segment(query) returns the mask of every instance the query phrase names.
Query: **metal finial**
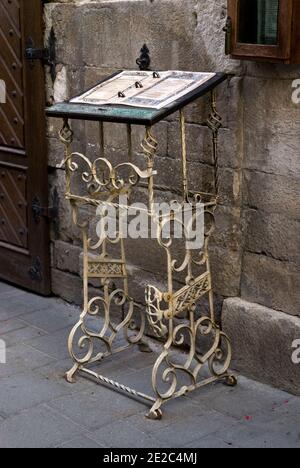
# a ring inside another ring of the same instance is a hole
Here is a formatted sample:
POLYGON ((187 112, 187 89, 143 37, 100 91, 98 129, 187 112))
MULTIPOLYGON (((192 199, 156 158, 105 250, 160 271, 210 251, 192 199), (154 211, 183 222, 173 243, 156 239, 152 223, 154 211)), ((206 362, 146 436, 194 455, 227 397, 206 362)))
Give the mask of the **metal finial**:
POLYGON ((150 69, 151 62, 150 53, 149 49, 145 43, 140 51, 141 53, 140 57, 136 60, 137 65, 138 65, 140 70, 143 71, 149 71, 150 69))

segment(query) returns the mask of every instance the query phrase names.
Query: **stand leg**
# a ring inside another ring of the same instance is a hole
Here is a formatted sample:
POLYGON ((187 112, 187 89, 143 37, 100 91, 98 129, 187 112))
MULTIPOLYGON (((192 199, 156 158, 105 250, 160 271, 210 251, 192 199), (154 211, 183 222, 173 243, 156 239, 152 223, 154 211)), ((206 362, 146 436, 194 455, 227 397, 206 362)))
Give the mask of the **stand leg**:
POLYGON ((149 353, 149 354, 153 352, 149 345, 148 344, 144 342, 140 342, 139 344, 138 342, 138 347, 140 352, 143 353, 149 353))
POLYGON ((157 144, 151 133, 151 129, 147 129, 144 142, 147 159, 147 170, 143 171, 132 163, 131 127, 128 126, 129 163, 119 164, 115 167, 105 158, 104 149, 104 128, 102 123, 99 127, 99 149, 101 157, 93 162, 82 153, 72 153, 71 148, 73 134, 66 120, 64 126, 60 133, 60 138, 65 148, 65 156, 64 161, 66 173, 66 197, 70 202, 72 211, 73 223, 82 231, 83 247, 83 290, 84 308, 77 323, 73 328, 68 339, 68 349, 73 362, 73 366, 66 375, 67 381, 73 383, 77 372, 84 369, 85 365, 99 362, 108 356, 122 351, 136 344, 142 352, 151 352, 150 348, 143 340, 145 328, 145 315, 141 307, 136 304, 129 294, 128 277, 125 250, 121 223, 115 239, 110 239, 106 232, 104 215, 98 213, 100 226, 97 239, 95 243, 89 237, 89 221, 80 221, 80 208, 86 206, 103 207, 103 203, 108 204, 116 198, 118 194, 129 194, 142 177, 148 182, 152 209, 153 197, 153 158, 157 144), (73 173, 77 173, 85 185, 88 196, 82 196, 72 193, 71 181, 73 173), (91 280, 99 282, 99 296, 90 298, 90 292, 89 285, 91 280), (116 324, 112 322, 112 312, 120 314, 120 323, 116 324), (123 332, 125 345, 116 343, 117 339, 123 332), (112 250, 115 255, 116 245, 120 248, 119 258, 112 257, 112 250), (91 329, 89 319, 93 319, 93 328, 91 329), (130 173, 124 177, 124 170, 130 173))
POLYGON ((159 399, 158 399, 147 414, 146 415, 147 418, 151 420, 161 420, 163 415, 161 408, 163 401, 159 399))
POLYGON ((234 375, 228 375, 225 380, 225 385, 230 386, 228 387, 233 387, 237 386, 238 382, 238 380, 236 376, 234 375))
POLYGON ((75 376, 80 367, 79 364, 74 364, 74 365, 66 374, 66 378, 67 382, 72 384, 76 383, 76 381, 75 376))

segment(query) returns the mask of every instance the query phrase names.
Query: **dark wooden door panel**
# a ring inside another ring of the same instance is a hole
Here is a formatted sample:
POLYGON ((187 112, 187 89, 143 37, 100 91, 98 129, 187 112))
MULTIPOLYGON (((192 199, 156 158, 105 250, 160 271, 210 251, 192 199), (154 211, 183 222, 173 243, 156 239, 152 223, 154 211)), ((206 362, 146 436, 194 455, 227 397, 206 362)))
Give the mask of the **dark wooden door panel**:
POLYGON ((1 3, 3 3, 13 22, 15 22, 15 24, 19 24, 18 19, 19 19, 20 7, 20 1, 18 0, 7 0, 3 2, 1 3))
POLYGON ((1 78, 6 82, 7 93, 6 97, 7 101, 10 105, 15 107, 16 111, 22 116, 24 111, 23 98, 23 86, 17 83, 12 74, 11 74, 6 66, 3 66, 3 60, 0 54, 0 58, 1 78))
POLYGON ((12 50, 16 57, 20 57, 21 45, 21 34, 20 17, 16 18, 16 21, 12 18, 8 10, 2 8, 0 16, 0 29, 1 41, 6 44, 8 48, 12 50))
POLYGON ((1 46, 0 65, 0 77, 6 82, 7 90, 7 102, 5 106, 0 106, 0 145, 10 146, 17 148, 24 148, 24 120, 23 97, 23 75, 22 52, 21 22, 20 13, 20 3, 16 0, 12 0, 9 2, 4 0, 1 4, 0 15, 0 42, 1 46), (13 4, 16 8, 9 8, 13 4))
POLYGON ((32 40, 37 48, 43 48, 42 0, 0 0, 0 79, 5 80, 7 93, 5 104, 0 104, 0 277, 14 283, 43 294, 50 294, 49 239, 49 228, 47 219, 33 217, 32 202, 38 198, 43 206, 47 206, 48 202, 47 188, 48 184, 44 109, 45 105, 43 64, 38 61, 29 62, 24 58, 27 41, 32 40))
POLYGON ((27 176, 26 172, 20 169, 12 169, 4 166, 0 167, 0 241, 3 241, 12 245, 16 245, 20 247, 27 248, 27 203, 26 199, 27 187, 27 176))

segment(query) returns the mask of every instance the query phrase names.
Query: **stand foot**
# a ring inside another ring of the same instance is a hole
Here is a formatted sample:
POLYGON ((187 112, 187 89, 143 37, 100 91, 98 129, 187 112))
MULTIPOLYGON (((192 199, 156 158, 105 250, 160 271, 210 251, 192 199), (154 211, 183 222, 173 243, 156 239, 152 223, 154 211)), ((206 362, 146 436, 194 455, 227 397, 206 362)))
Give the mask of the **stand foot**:
POLYGON ((161 420, 162 418, 162 413, 161 409, 153 410, 151 409, 147 415, 146 416, 148 419, 153 420, 161 420))
POLYGON ((151 408, 149 412, 146 416, 148 419, 153 420, 161 420, 162 418, 162 412, 161 407, 163 403, 164 402, 160 399, 158 399, 151 408))
POLYGON ((76 380, 75 375, 77 372, 79 368, 79 365, 77 364, 75 364, 65 375, 67 382, 72 384, 76 383, 76 380))
POLYGON ((225 382, 224 382, 226 386, 233 387, 237 386, 238 382, 237 377, 233 375, 228 375, 225 380, 225 382))
POLYGON ((150 347, 147 343, 143 342, 139 342, 141 343, 138 343, 138 347, 140 352, 145 353, 153 353, 152 349, 150 347))

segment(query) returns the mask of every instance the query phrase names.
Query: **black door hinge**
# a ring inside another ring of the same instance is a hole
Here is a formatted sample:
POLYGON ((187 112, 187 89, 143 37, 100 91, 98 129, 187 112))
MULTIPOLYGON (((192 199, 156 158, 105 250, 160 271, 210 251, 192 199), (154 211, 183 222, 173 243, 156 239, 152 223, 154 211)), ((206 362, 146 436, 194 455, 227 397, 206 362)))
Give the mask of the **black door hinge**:
POLYGON ((30 268, 29 267, 28 274, 32 281, 41 282, 43 278, 42 270, 42 266, 41 261, 39 257, 36 257, 33 264, 30 268))
POLYGON ((59 197, 56 187, 53 191, 51 198, 51 205, 47 207, 43 207, 40 200, 38 196, 34 196, 31 207, 32 208, 33 218, 36 223, 40 222, 42 218, 45 218, 49 220, 53 221, 58 217, 59 207, 59 197))
POLYGON ((45 65, 48 65, 50 68, 50 72, 53 83, 56 76, 56 65, 55 61, 56 57, 56 42, 55 33, 52 27, 48 40, 48 47, 44 48, 36 48, 32 37, 28 38, 25 51, 25 59, 31 63, 31 67, 34 68, 34 61, 39 60, 45 65))
POLYGON ((226 34, 225 39, 225 53, 226 55, 230 55, 232 51, 232 33, 233 27, 232 22, 232 18, 228 16, 227 18, 225 28, 224 26, 223 30, 226 34))

